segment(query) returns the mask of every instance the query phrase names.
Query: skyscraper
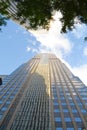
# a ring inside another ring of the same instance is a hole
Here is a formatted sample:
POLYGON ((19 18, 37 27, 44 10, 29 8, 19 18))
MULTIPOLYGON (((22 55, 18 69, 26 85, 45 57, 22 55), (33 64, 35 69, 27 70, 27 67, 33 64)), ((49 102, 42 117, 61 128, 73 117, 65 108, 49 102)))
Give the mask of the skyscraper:
POLYGON ((78 77, 74 76, 71 71, 67 68, 65 64, 60 61, 54 54, 50 54, 42 53, 44 54, 39 54, 26 63, 22 65, 11 74, 3 79, 2 85, 0 85, 0 130, 87 130, 87 88, 78 77))
MULTIPOLYGON (((29 30, 29 20, 28 19, 24 20, 26 19, 22 16, 19 16, 18 18, 17 13, 18 8, 17 10, 18 1, 20 0, 14 0, 16 1, 12 0, 7 0, 9 1, 5 0, 1 0, 1 2, 7 5, 8 5, 9 2, 9 5, 6 10, 6 11, 9 13, 5 15, 8 17, 10 17, 10 19, 11 19, 20 25, 28 30, 29 30), (23 22, 24 21, 26 22, 23 22)), ((2 8, 1 7, 1 9, 2 9, 2 8)))

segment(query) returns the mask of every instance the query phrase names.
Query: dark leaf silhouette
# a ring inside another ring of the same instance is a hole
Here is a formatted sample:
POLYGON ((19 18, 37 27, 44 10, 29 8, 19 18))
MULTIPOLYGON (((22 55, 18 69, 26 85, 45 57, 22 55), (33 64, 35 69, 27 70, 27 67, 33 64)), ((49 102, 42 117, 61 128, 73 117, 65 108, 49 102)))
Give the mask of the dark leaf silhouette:
POLYGON ((49 29, 49 24, 51 19, 52 20, 53 11, 60 11, 62 15, 62 18, 60 20, 62 23, 62 27, 61 32, 65 33, 66 32, 69 30, 72 30, 74 27, 75 22, 75 18, 77 18, 80 24, 81 23, 87 24, 87 0, 54 0, 21 0, 8 0, 5 2, 4 3, 3 0, 0 3, 0 13, 2 14, 0 19, 0 26, 4 25, 6 24, 6 20, 4 16, 3 18, 2 15, 4 15, 8 17, 13 14, 9 14, 7 10, 7 9, 12 7, 12 1, 16 7, 16 10, 15 15, 16 15, 14 19, 20 21, 20 24, 26 24, 26 28, 31 29, 38 29, 36 28, 40 27, 44 28, 49 29))

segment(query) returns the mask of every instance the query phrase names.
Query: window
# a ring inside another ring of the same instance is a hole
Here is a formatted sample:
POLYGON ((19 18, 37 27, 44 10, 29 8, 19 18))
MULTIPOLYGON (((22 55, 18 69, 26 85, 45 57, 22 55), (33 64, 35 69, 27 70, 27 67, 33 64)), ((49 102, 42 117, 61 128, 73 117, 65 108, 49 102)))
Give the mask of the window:
POLYGON ((7 96, 3 95, 5 96, 1 97, 5 99, 7 96))
POLYGON ((6 104, 10 104, 11 102, 10 101, 6 101, 6 104))
POLYGON ((71 122, 71 118, 67 117, 63 119, 66 121, 64 122, 71 122))
POLYGON ((0 92, 0 95, 4 93, 2 92, 0 92))
POLYGON ((60 91, 60 96, 64 96, 65 95, 61 92, 60 91))
POLYGON ((87 97, 82 97, 83 100, 87 100, 87 97))
POLYGON ((56 112, 60 112, 60 110, 58 109, 54 109, 55 114, 56 112))
POLYGON ((74 103, 70 103, 70 105, 74 106, 75 104, 74 103))
POLYGON ((66 93, 67 96, 71 94, 70 93, 66 93))
POLYGON ((85 103, 86 104, 87 106, 87 103, 85 103))
POLYGON ((68 97, 69 100, 72 100, 72 97, 68 97))
POLYGON ((74 93, 73 91, 73 95, 76 95, 75 91, 74 93))
POLYGON ((53 104, 54 106, 58 106, 58 103, 57 102, 53 102, 53 104))
POLYGON ((77 129, 79 130, 83 130, 85 129, 79 128, 77 129))
POLYGON ((18 91, 14 91, 13 94, 16 94, 17 92, 18 91))
POLYGON ((57 126, 56 130, 63 130, 63 128, 61 127, 58 128, 57 126))
POLYGON ((8 94, 6 95, 10 94, 10 92, 9 90, 6 94, 8 94))
POLYGON ((0 104, 4 103, 2 102, 4 101, 0 100, 0 104))
POLYGON ((68 128, 65 130, 74 130, 74 128, 68 128))
POLYGON ((61 118, 59 117, 55 117, 55 122, 61 122, 61 118))
POLYGON ((11 99, 15 97, 13 96, 12 94, 10 97, 11 99))
POLYGON ((77 117, 75 119, 76 122, 81 122, 81 118, 77 117))
POLYGON ((6 105, 5 107, 4 105, 1 109, 1 111, 6 111, 7 109, 6 105))
POLYGON ((77 103, 79 104, 77 105, 82 106, 82 103, 80 102, 77 103))
POLYGON ((2 117, 2 116, 0 113, 0 121, 2 117))
POLYGON ((10 88, 9 90, 14 90, 14 88, 10 88))
POLYGON ((72 110, 73 113, 77 113, 77 110, 75 109, 72 110))
POLYGON ((66 105, 66 103, 61 103, 62 105, 66 105))
POLYGON ((68 112, 68 109, 63 109, 63 112, 68 112))
POLYGON ((4 88, 4 91, 8 89, 9 88, 4 88))
POLYGON ((61 100, 65 99, 65 97, 60 97, 61 100))
POLYGON ((58 99, 58 97, 57 96, 53 96, 53 99, 58 99))
POLYGON ((57 103, 58 101, 58 99, 53 99, 53 102, 57 103))
POLYGON ((83 113, 87 113, 85 109, 81 109, 82 114, 83 113))

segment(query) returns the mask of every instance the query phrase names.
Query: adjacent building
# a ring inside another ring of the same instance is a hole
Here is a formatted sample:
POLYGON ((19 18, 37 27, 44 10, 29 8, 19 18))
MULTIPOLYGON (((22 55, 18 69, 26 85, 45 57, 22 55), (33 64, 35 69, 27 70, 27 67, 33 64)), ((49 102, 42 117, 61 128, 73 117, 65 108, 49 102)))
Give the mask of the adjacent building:
POLYGON ((3 79, 3 82, 1 86, 0 84, 0 130, 87 130, 87 88, 78 77, 74 76, 71 71, 67 68, 65 64, 60 61, 54 54, 50 54, 44 53, 43 54, 39 54, 37 55, 29 61, 27 63, 23 64, 11 74, 7 76, 3 79))
POLYGON ((7 6, 9 2, 9 5, 7 9, 5 10, 9 13, 5 15, 7 16, 12 19, 12 20, 20 25, 28 30, 29 30, 29 20, 26 19, 25 21, 23 16, 18 17, 17 14, 17 12, 18 8, 17 10, 18 1, 21 1, 19 0, 14 0, 16 1, 12 0, 7 0, 9 1, 5 0, 1 0, 1 1, 3 4, 7 4, 7 6), (24 21, 26 22, 23 22, 24 21))

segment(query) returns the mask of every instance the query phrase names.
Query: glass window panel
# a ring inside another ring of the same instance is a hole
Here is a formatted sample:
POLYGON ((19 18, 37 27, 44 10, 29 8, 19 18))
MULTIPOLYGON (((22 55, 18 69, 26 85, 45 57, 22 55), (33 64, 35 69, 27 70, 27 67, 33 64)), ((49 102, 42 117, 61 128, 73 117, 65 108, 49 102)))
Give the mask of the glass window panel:
POLYGON ((0 100, 0 104, 4 103, 2 102, 4 101, 0 100))
POLYGON ((60 99, 65 99, 65 97, 60 97, 60 99))
POLYGON ((54 109, 55 114, 56 112, 60 112, 60 110, 58 109, 54 109))
POLYGON ((81 118, 77 117, 75 119, 76 122, 81 122, 81 118))
POLYGON ((87 100, 87 97, 82 97, 83 100, 87 100))
POLYGON ((12 102, 10 101, 6 101, 6 104, 10 104, 12 102))
MULTIPOLYGON (((82 130, 82 128, 78 128, 78 130, 82 130)), ((83 128, 83 130, 84 130, 84 129, 83 128)))
POLYGON ((10 94, 10 91, 9 91, 5 94, 10 94))
POLYGON ((71 103, 69 104, 74 106, 76 104, 73 103, 71 103))
POLYGON ((61 118, 59 117, 55 117, 55 122, 60 122, 61 120, 61 118))
POLYGON ((1 98, 6 98, 8 96, 4 96, 1 98))
POLYGON ((79 103, 77 104, 82 106, 82 103, 81 102, 77 102, 79 103))
POLYGON ((53 95, 53 99, 58 99, 58 97, 54 97, 53 95))
POLYGON ((81 109, 81 112, 86 113, 87 113, 85 109, 81 109))
POLYGON ((56 102, 54 103, 58 102, 58 99, 53 99, 53 102, 56 102))
POLYGON ((63 119, 66 121, 64 122, 71 122, 71 118, 67 117, 63 119))
POLYGON ((5 107, 4 105, 1 109, 1 111, 6 111, 7 109, 6 105, 5 107))
POLYGON ((57 130, 63 130, 63 128, 61 127, 57 128, 55 129, 57 130))
POLYGON ((1 120, 2 116, 0 113, 0 118, 1 120))
POLYGON ((70 128, 65 129, 67 130, 74 130, 74 128, 70 127, 70 128))
POLYGON ((4 93, 2 92, 0 92, 0 95, 4 93))
POLYGON ((63 109, 63 112, 68 112, 68 109, 63 109))
POLYGON ((62 105, 66 105, 66 103, 61 103, 62 105))
POLYGON ((58 102, 53 102, 54 107, 55 106, 58 106, 58 102))
POLYGON ((12 94, 10 97, 11 99, 15 97, 13 96, 12 94))
POLYGON ((72 110, 73 113, 77 113, 77 110, 75 109, 72 110))

